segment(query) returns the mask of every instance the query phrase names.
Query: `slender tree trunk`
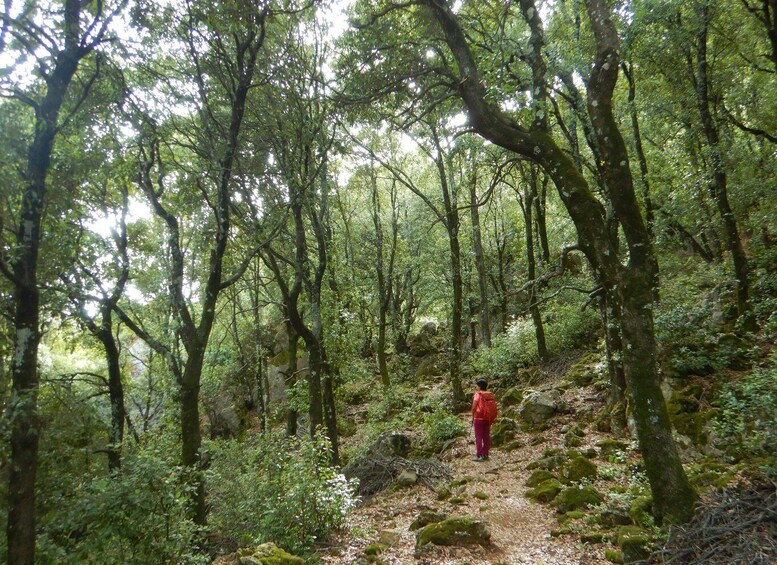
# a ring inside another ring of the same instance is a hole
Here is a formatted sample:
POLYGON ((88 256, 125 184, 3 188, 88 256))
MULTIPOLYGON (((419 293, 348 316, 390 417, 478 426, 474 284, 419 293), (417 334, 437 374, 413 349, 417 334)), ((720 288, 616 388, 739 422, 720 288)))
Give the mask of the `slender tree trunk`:
POLYGON ((737 302, 737 316, 742 317, 749 329, 755 329, 755 322, 749 300, 749 267, 747 257, 739 233, 737 222, 729 203, 728 194, 727 176, 722 160, 722 151, 720 146, 719 131, 712 114, 709 96, 710 83, 708 74, 707 53, 707 34, 709 22, 709 6, 706 0, 700 2, 700 28, 697 39, 696 95, 704 134, 711 153, 710 157, 712 162, 711 193, 723 223, 727 246, 732 256, 734 266, 737 302))
MULTIPOLYGON (((286 372, 284 380, 287 391, 291 391, 295 388, 297 380, 297 365, 298 335, 291 324, 287 319, 285 323, 288 340, 288 352, 289 358, 286 372)), ((288 437, 295 437, 297 434, 297 426, 298 414, 297 410, 293 408, 288 408, 287 417, 286 433, 288 437)))
POLYGON ((473 172, 470 184, 470 208, 473 236, 473 249, 478 281, 479 299, 479 320, 483 345, 487 347, 491 347, 491 328, 487 273, 484 250, 483 249, 481 233, 481 226, 477 192, 477 175, 473 172))
POLYGON ((13 352, 11 367, 12 383, 8 414, 11 453, 8 478, 7 557, 10 564, 31 565, 35 559, 36 527, 36 484, 40 423, 37 411, 37 402, 39 385, 37 357, 41 335, 39 331, 40 301, 37 278, 41 225, 47 190, 47 180, 55 138, 58 131, 58 117, 71 82, 81 60, 93 49, 80 46, 80 29, 81 5, 75 0, 65 0, 64 5, 65 43, 46 79, 45 93, 41 102, 36 105, 34 136, 28 150, 25 177, 26 184, 22 197, 16 241, 11 267, 13 278, 14 327, 13 352))
POLYGON ((629 264, 620 270, 620 282, 616 291, 622 310, 620 322, 624 346, 622 350, 625 378, 631 397, 639 441, 654 500, 654 508, 659 519, 672 523, 687 522, 693 515, 696 496, 684 472, 672 435, 668 414, 659 383, 656 361, 657 355, 652 313, 654 291, 657 280, 658 268, 648 231, 643 221, 634 192, 627 151, 612 110, 612 95, 619 68, 618 54, 619 40, 611 16, 602 0, 587 0, 587 9, 596 40, 597 54, 589 83, 588 107, 603 157, 603 170, 614 208, 624 232, 629 251, 629 264))
MULTIPOLYGON (((536 270, 533 231, 533 211, 536 198, 537 181, 535 168, 531 166, 529 182, 525 182, 522 207, 524 215, 527 267, 527 276, 529 281, 534 281, 536 277, 536 270)), ((529 291, 529 307, 535 330, 535 336, 539 358, 544 362, 549 358, 541 312, 538 303, 537 284, 532 284, 529 291)))
POLYGON ((376 240, 376 250, 375 261, 378 292, 378 325, 377 358, 380 377, 385 389, 391 386, 388 370, 386 348, 387 312, 391 295, 390 285, 393 273, 385 273, 383 227, 381 215, 382 210, 375 172, 370 168, 372 216, 376 240))
POLYGON ((97 335, 102 344, 105 351, 108 368, 108 383, 111 414, 110 445, 108 451, 109 470, 116 471, 121 467, 121 454, 124 435, 124 427, 126 416, 123 385, 121 377, 120 358, 119 351, 116 341, 111 331, 111 311, 109 308, 106 313, 108 319, 103 324, 104 330, 97 335))

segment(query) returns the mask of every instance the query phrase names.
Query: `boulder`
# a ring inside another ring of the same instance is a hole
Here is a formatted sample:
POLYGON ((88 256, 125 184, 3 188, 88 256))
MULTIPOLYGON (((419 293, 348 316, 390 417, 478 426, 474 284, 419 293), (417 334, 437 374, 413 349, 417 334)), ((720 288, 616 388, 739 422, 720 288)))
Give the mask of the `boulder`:
POLYGON ((519 414, 526 423, 532 426, 539 426, 546 422, 556 414, 558 407, 558 395, 550 392, 529 392, 524 398, 519 408, 519 414))
POLYGON ((525 485, 529 487, 536 487, 541 483, 550 479, 556 478, 554 474, 549 471, 542 469, 538 469, 533 471, 529 478, 526 480, 525 485))
POLYGON ((417 473, 408 469, 404 469, 399 475, 396 479, 396 483, 402 487, 408 487, 413 485, 417 483, 418 479, 417 473))
POLYGON ((506 418, 498 418, 491 427, 491 447, 500 447, 512 441, 519 429, 518 423, 513 420, 506 418))
POLYGON ((524 395, 524 391, 516 387, 513 387, 501 394, 499 398, 499 402, 502 407, 506 408, 512 406, 519 406, 523 399, 524 395))
POLYGON ((560 514, 572 510, 584 508, 601 503, 603 499, 602 495, 591 486, 580 487, 575 486, 564 489, 551 501, 551 506, 555 507, 560 514))
POLYGON ((597 466, 591 461, 580 454, 576 454, 563 463, 559 471, 559 480, 566 484, 579 482, 585 479, 592 479, 596 477, 597 473, 597 466))
POLYGON ((305 561, 301 558, 288 553, 272 543, 267 543, 251 548, 241 549, 235 555, 235 560, 230 562, 236 565, 303 565, 305 561))
POLYGON ((411 531, 415 531, 430 524, 441 522, 449 517, 444 513, 431 510, 422 510, 416 519, 410 524, 409 529, 411 531))
POLYGON ((433 322, 428 322, 423 325, 418 334, 410 338, 409 342, 409 346, 412 356, 419 357, 438 351, 433 340, 437 333, 437 325, 433 322))
POLYGON ((401 532, 397 530, 390 529, 386 529, 381 531, 379 535, 379 544, 386 546, 394 546, 400 543, 401 539, 401 532))
POLYGON ((417 550, 429 544, 448 546, 472 545, 490 546, 491 535, 485 522, 468 517, 452 517, 440 522, 430 524, 417 531, 416 538, 416 546, 417 550))
POLYGON ((535 487, 526 491, 525 496, 539 502, 549 503, 555 499, 562 489, 561 483, 556 478, 552 478, 542 482, 535 487))
POLYGON ((409 436, 395 431, 388 431, 379 435, 373 443, 367 450, 367 457, 407 457, 411 446, 411 440, 409 436))

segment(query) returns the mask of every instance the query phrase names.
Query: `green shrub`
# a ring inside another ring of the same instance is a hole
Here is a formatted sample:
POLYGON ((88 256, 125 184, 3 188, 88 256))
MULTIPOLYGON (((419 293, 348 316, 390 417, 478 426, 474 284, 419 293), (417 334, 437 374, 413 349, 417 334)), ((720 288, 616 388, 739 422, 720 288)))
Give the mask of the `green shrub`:
POLYGON ((491 380, 496 379, 509 379, 522 367, 534 363, 537 359, 536 337, 534 327, 529 319, 520 319, 512 323, 504 333, 499 334, 493 338, 491 347, 477 349, 472 355, 472 366, 476 373, 484 375, 491 380))
POLYGON ((444 443, 457 437, 462 436, 466 433, 465 426, 459 418, 446 409, 438 409, 437 411, 430 413, 425 416, 422 428, 424 433, 424 442, 431 450, 436 451, 442 448, 444 443))
POLYGON ((324 440, 291 439, 274 435, 255 438, 247 442, 226 441, 214 445, 212 463, 208 473, 208 483, 211 496, 212 510, 209 523, 212 530, 238 546, 252 546, 271 541, 296 555, 302 553, 333 530, 343 525, 346 513, 355 503, 355 486, 328 464, 329 452, 324 440))
MULTIPOLYGON (((739 379, 730 382, 724 385, 714 405, 720 409, 713 420, 713 431, 721 437, 721 444, 726 445, 730 454, 739 458, 773 456, 777 451, 777 391, 777 367, 773 366, 767 369, 754 371, 739 379)), ((773 364, 777 358, 772 357, 773 364)))
POLYGON ((72 476, 66 479, 73 482, 69 491, 46 493, 46 502, 56 509, 47 514, 38 537, 38 560, 42 563, 75 563, 96 562, 108 564, 157 563, 209 563, 208 556, 196 552, 198 529, 188 517, 186 508, 192 489, 185 479, 182 469, 171 462, 171 451, 164 448, 159 442, 128 453, 124 456, 121 472, 113 476, 84 477, 79 480, 72 476))

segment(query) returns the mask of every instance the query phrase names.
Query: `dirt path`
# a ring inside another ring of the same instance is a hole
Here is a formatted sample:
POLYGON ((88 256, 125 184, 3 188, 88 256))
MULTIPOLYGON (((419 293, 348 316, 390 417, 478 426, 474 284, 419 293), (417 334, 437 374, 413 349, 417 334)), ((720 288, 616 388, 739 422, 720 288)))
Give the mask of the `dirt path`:
MULTIPOLYGON (((504 564, 553 565, 606 563, 603 546, 586 546, 570 536, 552 537, 550 532, 559 527, 554 510, 525 498, 525 482, 531 472, 524 469, 528 463, 538 458, 546 447, 561 447, 563 437, 559 430, 564 421, 554 422, 554 428, 541 434, 543 441, 529 434, 518 435, 526 447, 510 452, 492 449, 490 460, 483 462, 473 462, 474 446, 472 436, 461 438, 447 455, 445 463, 450 466, 455 479, 469 478, 458 497, 464 502, 438 501, 435 493, 421 486, 381 493, 357 509, 350 518, 351 532, 334 541, 331 553, 323 558, 323 563, 334 564, 366 563, 363 552, 367 546, 393 536, 393 542, 387 550, 380 554, 380 562, 388 564, 504 564), (423 509, 441 511, 452 516, 469 516, 488 522, 493 547, 432 547, 425 550, 419 558, 415 557, 415 533, 409 530, 410 525, 423 509)), ((596 438, 586 438, 592 443, 596 438)))

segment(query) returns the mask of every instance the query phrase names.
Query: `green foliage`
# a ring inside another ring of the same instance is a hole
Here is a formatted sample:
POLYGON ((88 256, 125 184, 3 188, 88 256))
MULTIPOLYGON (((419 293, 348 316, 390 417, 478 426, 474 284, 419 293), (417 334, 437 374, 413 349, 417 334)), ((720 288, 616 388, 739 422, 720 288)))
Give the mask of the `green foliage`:
MULTIPOLYGON (((481 348, 475 351, 472 358, 472 364, 475 371, 492 379, 500 380, 509 379, 515 375, 520 368, 536 363, 538 358, 535 329, 530 319, 523 318, 515 321, 508 327, 507 331, 494 337, 490 348, 481 348)), ((597 315, 589 309, 581 311, 579 305, 574 303, 558 303, 549 308, 545 328, 548 346, 552 353, 573 349, 590 342, 600 334, 601 323, 597 315)))
POLYGON ((111 563, 207 563, 209 558, 196 552, 197 527, 187 517, 186 507, 191 489, 182 469, 173 464, 171 458, 172 450, 160 444, 150 444, 124 456, 122 471, 114 476, 59 477, 69 483, 70 488, 49 494, 47 502, 52 508, 41 525, 39 540, 39 562, 77 563, 90 562, 111 563))
POLYGON ((212 445, 212 464, 207 475, 213 509, 210 518, 210 527, 227 545, 250 546, 270 541, 295 554, 303 553, 316 542, 343 525, 345 516, 355 503, 355 487, 327 463, 330 455, 325 440, 290 439, 274 435, 269 435, 244 442, 226 441, 212 445))
MULTIPOLYGON (((777 450, 777 389, 777 358, 772 357, 772 366, 766 369, 758 370, 725 384, 714 404, 720 409, 712 423, 714 432, 721 437, 721 444, 726 446, 728 453, 738 458, 773 457, 777 450)), ((773 459, 769 465, 773 472, 777 472, 777 466, 773 459)))
POLYGON ((454 439, 465 434, 466 430, 464 425, 461 420, 447 409, 441 408, 425 416, 422 427, 424 434, 424 443, 433 451, 439 451, 447 441, 454 439))

